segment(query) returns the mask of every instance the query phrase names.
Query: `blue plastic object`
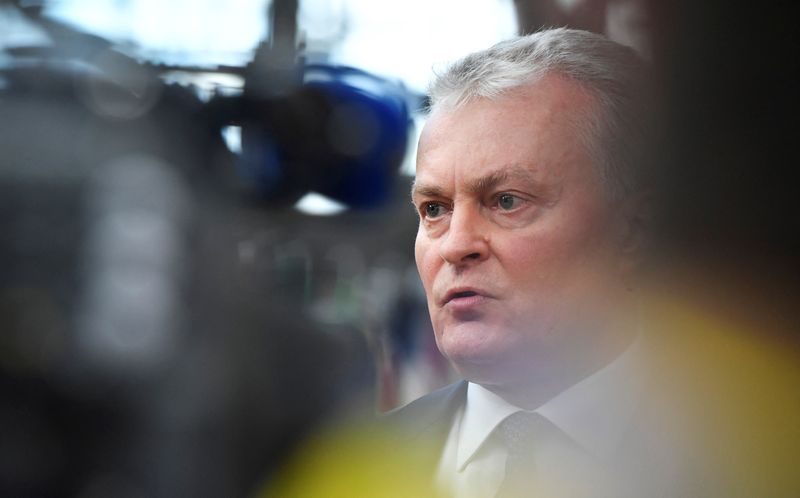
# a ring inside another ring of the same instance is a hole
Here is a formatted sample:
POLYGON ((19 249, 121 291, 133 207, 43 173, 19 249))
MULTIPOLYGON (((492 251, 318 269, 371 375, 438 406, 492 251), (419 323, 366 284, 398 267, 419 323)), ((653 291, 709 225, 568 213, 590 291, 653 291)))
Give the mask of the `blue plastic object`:
POLYGON ((320 65, 307 65, 304 74, 304 85, 319 89, 332 98, 334 108, 328 124, 329 138, 334 142, 333 146, 346 157, 345 166, 320 189, 321 193, 356 208, 369 208, 378 206, 390 197, 392 186, 406 151, 409 136, 410 118, 407 101, 408 93, 403 84, 390 81, 352 67, 320 65))

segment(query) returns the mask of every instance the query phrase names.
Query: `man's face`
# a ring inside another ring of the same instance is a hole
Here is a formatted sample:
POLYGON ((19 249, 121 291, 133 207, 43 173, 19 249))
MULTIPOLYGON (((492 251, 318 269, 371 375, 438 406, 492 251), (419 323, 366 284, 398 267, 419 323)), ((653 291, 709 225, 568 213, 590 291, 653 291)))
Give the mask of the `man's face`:
POLYGON ((594 348, 600 340, 602 327, 585 327, 598 317, 604 299, 618 291, 620 264, 614 226, 615 216, 596 167, 580 139, 580 127, 593 107, 593 98, 575 83, 550 74, 529 87, 495 100, 477 99, 455 110, 439 110, 432 114, 420 140, 413 200, 421 218, 415 246, 416 261, 427 296, 428 306, 439 349, 467 379, 485 384, 501 383, 518 374, 528 375, 538 367, 565 360, 565 352, 594 348))

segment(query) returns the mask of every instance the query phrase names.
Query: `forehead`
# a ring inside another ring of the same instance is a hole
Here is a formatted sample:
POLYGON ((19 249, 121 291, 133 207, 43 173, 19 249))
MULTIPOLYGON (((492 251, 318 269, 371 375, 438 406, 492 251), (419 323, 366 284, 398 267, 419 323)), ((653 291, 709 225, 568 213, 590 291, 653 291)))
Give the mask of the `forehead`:
POLYGON ((476 99, 456 109, 437 109, 431 115, 420 138, 417 161, 417 183, 457 184, 508 169, 525 169, 540 182, 557 182, 574 173, 587 173, 579 170, 592 163, 581 139, 580 130, 594 103, 591 95, 578 84, 559 76, 549 75, 529 86, 515 91, 496 99, 476 99))

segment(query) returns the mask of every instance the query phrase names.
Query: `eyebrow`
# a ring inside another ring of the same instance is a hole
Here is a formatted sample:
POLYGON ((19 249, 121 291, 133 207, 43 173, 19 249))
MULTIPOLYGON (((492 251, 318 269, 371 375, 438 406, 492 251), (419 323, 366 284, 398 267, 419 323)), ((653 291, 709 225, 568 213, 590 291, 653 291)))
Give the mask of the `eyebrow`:
MULTIPOLYGON (((486 175, 471 181, 467 186, 467 190, 474 195, 482 195, 495 189, 500 185, 510 180, 519 180, 533 187, 538 191, 544 188, 541 182, 535 178, 533 173, 528 169, 518 165, 510 165, 499 169, 486 175)), ((439 187, 434 185, 418 184, 415 180, 412 184, 411 193, 412 199, 414 196, 433 197, 444 197, 444 191, 439 187)))
POLYGON ((436 186, 431 185, 419 184, 414 180, 411 187, 411 197, 417 196, 430 197, 443 197, 443 190, 436 186))
POLYGON ((470 182, 467 188, 469 192, 475 195, 484 194, 495 189, 500 185, 510 180, 520 180, 525 182, 538 184, 533 178, 532 173, 526 169, 516 166, 509 166, 498 170, 470 182))

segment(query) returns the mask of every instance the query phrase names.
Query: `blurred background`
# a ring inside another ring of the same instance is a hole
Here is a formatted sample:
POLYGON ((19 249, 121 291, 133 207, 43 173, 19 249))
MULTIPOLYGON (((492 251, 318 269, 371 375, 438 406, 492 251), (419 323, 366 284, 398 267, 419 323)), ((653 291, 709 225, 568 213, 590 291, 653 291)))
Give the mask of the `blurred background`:
POLYGON ((390 410, 455 379, 436 349, 412 255, 417 218, 408 200, 418 134, 425 121, 426 87, 437 66, 506 38, 548 26, 570 26, 602 33, 634 48, 653 63, 659 112, 651 156, 658 186, 657 272, 688 288, 707 290, 697 302, 771 319, 770 330, 795 349, 798 207, 796 127, 798 96, 792 78, 798 44, 789 8, 717 1, 660 3, 643 0, 383 0, 174 0, 2 0, 0 6, 0 494, 7 496, 247 496, 306 434, 333 418, 390 410))

